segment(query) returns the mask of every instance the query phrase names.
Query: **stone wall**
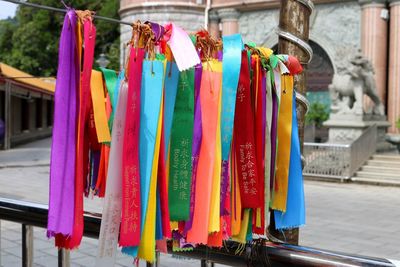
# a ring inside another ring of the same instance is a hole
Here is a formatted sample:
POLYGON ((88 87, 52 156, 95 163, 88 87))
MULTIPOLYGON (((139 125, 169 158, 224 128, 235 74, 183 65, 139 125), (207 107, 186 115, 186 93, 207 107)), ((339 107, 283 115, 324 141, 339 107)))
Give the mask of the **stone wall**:
MULTIPOLYGON (((347 59, 357 51, 360 47, 361 12, 361 8, 358 1, 346 1, 327 4, 317 4, 310 22, 310 39, 317 43, 326 51, 334 66, 335 72, 342 64, 343 59, 347 59)), ((127 9, 121 12, 121 20, 133 22, 137 20, 145 21, 148 20, 163 24, 171 21, 182 27, 189 32, 199 30, 204 24, 204 14, 200 9, 177 7, 158 6, 144 9, 127 9)), ((277 44, 278 40, 275 30, 279 23, 279 9, 265 9, 265 10, 242 12, 239 18, 239 31, 242 35, 245 42, 252 41, 259 45, 271 47, 277 44)), ((126 55, 126 44, 129 40, 131 36, 131 27, 126 25, 121 25, 121 61, 126 55)))
MULTIPOLYGON (((134 22, 140 20, 141 22, 150 21, 156 22, 162 25, 168 22, 172 22, 189 32, 196 31, 204 27, 204 12, 196 10, 182 8, 168 7, 153 7, 145 10, 139 9, 128 10, 125 12, 121 13, 121 19, 125 21, 134 22)), ((126 43, 130 40, 132 33, 131 26, 125 25, 121 25, 121 62, 127 56, 126 43)))
MULTIPOLYGON (((342 61, 353 55, 360 47, 361 12, 361 8, 357 1, 350 1, 348 2, 340 2, 328 4, 319 4, 315 6, 315 11, 310 21, 310 39, 317 43, 326 51, 334 65, 335 71, 342 65, 342 61)), ((239 19, 239 32, 242 34, 245 41, 253 41, 260 45, 264 45, 268 47, 272 47, 277 44, 278 40, 275 30, 279 23, 279 9, 267 10, 247 12, 242 13, 239 19)))

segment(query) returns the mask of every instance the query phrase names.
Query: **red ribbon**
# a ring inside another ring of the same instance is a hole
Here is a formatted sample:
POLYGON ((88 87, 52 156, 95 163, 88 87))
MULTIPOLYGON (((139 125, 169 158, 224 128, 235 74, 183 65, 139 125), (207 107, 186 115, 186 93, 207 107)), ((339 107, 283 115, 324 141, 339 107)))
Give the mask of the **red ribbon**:
POLYGON ((257 228, 256 223, 257 211, 253 211, 253 232, 259 234, 264 234, 265 222, 264 218, 265 214, 264 201, 264 190, 265 182, 264 178, 265 168, 264 151, 265 146, 264 142, 265 138, 265 99, 266 95, 265 88, 263 88, 262 83, 263 76, 263 72, 260 61, 258 57, 254 57, 252 63, 253 69, 254 71, 252 87, 255 97, 256 95, 255 104, 256 102, 255 111, 255 117, 256 157, 256 161, 258 177, 258 188, 261 190, 258 190, 258 208, 260 208, 261 226, 257 228))
POLYGON ((83 205, 84 183, 84 175, 87 174, 87 165, 84 165, 85 142, 87 143, 85 126, 87 119, 87 105, 90 93, 90 84, 92 68, 94 56, 94 51, 96 36, 96 29, 91 20, 86 20, 84 23, 84 55, 83 70, 81 78, 81 85, 79 113, 78 132, 78 152, 76 164, 77 168, 75 180, 75 206, 74 229, 71 238, 67 240, 66 247, 72 249, 78 247, 81 242, 83 234, 83 228, 84 224, 83 219, 83 205))
POLYGON ((122 216, 120 237, 119 242, 120 246, 138 246, 140 242, 141 226, 140 179, 139 150, 140 103, 141 92, 142 70, 142 65, 144 57, 144 50, 131 47, 129 60, 128 79, 128 93, 124 139, 122 170, 123 170, 122 187, 122 216))
POLYGON ((167 179, 166 168, 165 149, 166 149, 165 145, 164 124, 164 120, 162 123, 162 127, 160 145, 159 157, 158 168, 158 174, 157 187, 159 191, 160 200, 161 214, 162 226, 162 230, 163 236, 167 238, 171 238, 170 218, 169 214, 168 201, 167 179))
POLYGON ((241 70, 239 80, 236 101, 234 128, 234 132, 235 140, 234 149, 237 165, 237 170, 239 185, 243 208, 255 208, 259 207, 259 191, 262 190, 259 185, 258 172, 256 162, 255 130, 254 119, 254 110, 252 106, 252 100, 250 88, 250 77, 248 60, 246 51, 242 51, 242 57, 241 70))

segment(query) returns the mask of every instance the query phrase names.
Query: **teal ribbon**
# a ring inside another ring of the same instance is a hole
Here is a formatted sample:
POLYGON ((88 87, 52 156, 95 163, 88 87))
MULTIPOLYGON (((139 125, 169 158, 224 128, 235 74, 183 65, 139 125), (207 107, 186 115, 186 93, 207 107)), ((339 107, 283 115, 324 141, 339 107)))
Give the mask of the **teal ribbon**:
POLYGON ((101 71, 103 75, 106 85, 107 90, 109 95, 112 108, 112 110, 108 123, 110 131, 111 131, 114 118, 115 108, 117 107, 112 104, 117 100, 113 100, 115 99, 115 93, 117 81, 117 75, 115 71, 113 70, 108 69, 104 68, 100 68, 101 71))
MULTIPOLYGON (((150 183, 153 161, 158 123, 159 115, 161 107, 161 103, 164 69, 163 62, 157 60, 153 61, 145 60, 143 63, 143 69, 141 89, 141 111, 139 137, 140 142, 139 146, 141 190, 141 229, 143 232, 149 198, 150 183)), ((124 247, 121 251, 136 258, 138 250, 138 246, 133 247, 124 247)))
POLYGON ((236 99, 236 95, 240 72, 243 42, 240 34, 236 34, 223 37, 223 58, 222 62, 223 66, 222 83, 222 101, 221 124, 222 159, 223 160, 228 160, 231 145, 233 128, 236 99))

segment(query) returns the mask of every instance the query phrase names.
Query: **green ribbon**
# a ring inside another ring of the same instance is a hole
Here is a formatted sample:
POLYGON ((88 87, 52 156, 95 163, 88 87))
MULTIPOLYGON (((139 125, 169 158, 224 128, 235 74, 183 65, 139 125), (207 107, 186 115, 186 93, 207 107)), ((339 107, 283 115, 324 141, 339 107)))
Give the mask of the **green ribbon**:
POLYGON ((103 74, 104 79, 106 84, 106 86, 110 99, 110 101, 112 106, 112 110, 108 123, 110 131, 111 131, 113 123, 115 110, 117 108, 112 105, 115 103, 116 99, 113 98, 117 97, 115 95, 115 91, 117 80, 117 75, 115 71, 113 70, 108 69, 104 68, 100 68, 100 69, 103 74))
POLYGON ((179 221, 186 220, 189 218, 190 198, 192 167, 192 144, 194 120, 194 68, 181 72, 179 77, 178 88, 175 105, 173 119, 171 134, 170 154, 169 177, 169 192, 168 197, 170 212, 170 221, 179 221))

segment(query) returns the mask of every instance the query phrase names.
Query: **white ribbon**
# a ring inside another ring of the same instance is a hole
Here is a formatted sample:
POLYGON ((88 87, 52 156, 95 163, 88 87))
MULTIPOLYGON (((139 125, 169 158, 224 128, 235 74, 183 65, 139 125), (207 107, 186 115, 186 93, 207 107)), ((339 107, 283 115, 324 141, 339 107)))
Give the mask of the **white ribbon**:
MULTIPOLYGON (((271 158, 271 138, 272 116, 273 107, 272 94, 272 86, 271 88, 272 83, 270 74, 270 70, 266 74, 266 91, 267 89, 266 96, 266 118, 265 141, 265 213, 269 215, 269 207, 271 196, 270 184, 271 176, 270 178, 271 158)), ((269 225, 269 216, 265 216, 266 222, 265 220, 265 225, 269 225)))
POLYGON ((105 267, 114 266, 115 262, 121 218, 122 198, 121 200, 122 184, 122 165, 123 139, 123 135, 125 126, 125 122, 127 99, 127 93, 128 87, 126 82, 122 81, 119 92, 118 102, 113 124, 112 135, 112 140, 110 152, 110 157, 107 176, 105 199, 103 209, 99 240, 98 250, 95 267, 105 267))

